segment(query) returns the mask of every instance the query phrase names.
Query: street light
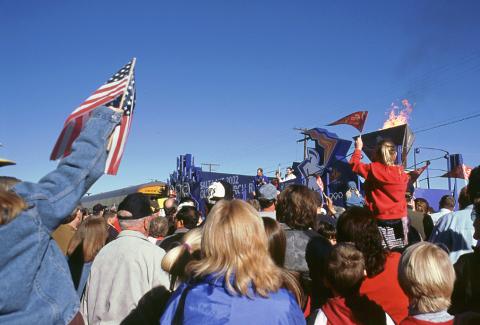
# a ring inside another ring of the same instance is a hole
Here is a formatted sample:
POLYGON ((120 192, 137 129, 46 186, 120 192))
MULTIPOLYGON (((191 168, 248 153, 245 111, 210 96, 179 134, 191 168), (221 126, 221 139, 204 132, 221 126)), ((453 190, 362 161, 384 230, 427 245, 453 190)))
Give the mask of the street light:
MULTIPOLYGON (((420 153, 420 149, 429 150, 439 151, 445 153, 444 157, 447 161, 447 174, 450 170, 450 153, 447 151, 443 149, 430 147, 418 147, 414 148, 414 161, 415 169, 417 168, 416 157, 416 155, 420 153)), ((430 188, 429 175, 429 167, 427 167, 427 180, 428 188, 430 188)), ((451 190, 451 179, 452 178, 448 177, 448 186, 450 192, 451 190)), ((417 188, 417 181, 415 185, 417 188)))

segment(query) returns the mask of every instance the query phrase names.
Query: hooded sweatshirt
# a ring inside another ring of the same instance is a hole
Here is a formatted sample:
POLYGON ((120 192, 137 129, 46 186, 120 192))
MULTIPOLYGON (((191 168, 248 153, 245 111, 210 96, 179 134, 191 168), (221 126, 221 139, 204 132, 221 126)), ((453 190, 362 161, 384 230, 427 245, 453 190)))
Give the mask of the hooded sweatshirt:
POLYGON ((361 150, 355 149, 350 161, 353 171, 366 179, 364 186, 366 197, 366 205, 378 219, 387 220, 400 219, 407 216, 407 206, 405 196, 409 177, 402 167, 397 165, 389 166, 379 162, 375 162, 368 164, 361 163, 361 150))

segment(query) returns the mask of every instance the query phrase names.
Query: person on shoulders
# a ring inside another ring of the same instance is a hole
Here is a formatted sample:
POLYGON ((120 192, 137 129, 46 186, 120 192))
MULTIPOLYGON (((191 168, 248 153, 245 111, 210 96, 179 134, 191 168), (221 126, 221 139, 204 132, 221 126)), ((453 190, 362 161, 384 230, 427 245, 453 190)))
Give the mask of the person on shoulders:
POLYGON ((366 205, 376 218, 379 229, 382 233, 382 238, 383 246, 389 249, 405 247, 408 243, 408 228, 407 205, 405 201, 406 190, 410 179, 410 174, 406 174, 402 165, 396 165, 397 153, 395 144, 389 140, 382 140, 377 146, 375 158, 373 162, 368 164, 361 162, 363 145, 362 137, 358 137, 355 142, 355 150, 351 158, 350 163, 353 171, 365 179, 364 188, 366 197, 365 198, 366 205))

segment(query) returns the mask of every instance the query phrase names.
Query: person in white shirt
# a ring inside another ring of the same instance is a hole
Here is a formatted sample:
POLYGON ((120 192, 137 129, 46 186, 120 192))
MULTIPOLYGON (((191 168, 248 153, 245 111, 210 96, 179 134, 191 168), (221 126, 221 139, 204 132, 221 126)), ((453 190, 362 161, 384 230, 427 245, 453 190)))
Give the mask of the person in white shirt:
POLYGON ((455 205, 455 200, 453 196, 449 195, 444 195, 441 199, 439 203, 439 208, 441 209, 437 212, 430 215, 432 219, 434 226, 440 218, 446 214, 453 212, 455 205))
POLYGON ((287 167, 286 172, 286 174, 284 178, 282 179, 278 171, 276 175, 277 177, 277 179, 282 183, 291 180, 296 179, 293 168, 289 167, 287 167))

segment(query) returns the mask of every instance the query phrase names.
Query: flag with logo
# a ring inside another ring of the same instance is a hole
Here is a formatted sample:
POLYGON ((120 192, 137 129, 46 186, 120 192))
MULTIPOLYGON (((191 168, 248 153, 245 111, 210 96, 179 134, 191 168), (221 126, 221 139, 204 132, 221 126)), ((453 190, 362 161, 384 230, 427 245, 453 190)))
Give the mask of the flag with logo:
POLYGON ((63 128, 50 156, 51 161, 68 156, 71 152, 72 144, 82 131, 94 109, 102 105, 123 110, 123 114, 121 122, 114 130, 111 139, 110 148, 107 159, 105 173, 112 175, 116 175, 123 153, 130 128, 134 109, 136 96, 134 72, 135 64, 135 57, 110 78, 68 116, 64 124, 63 128))
POLYGON ((341 124, 345 124, 353 126, 361 132, 363 131, 364 125, 368 115, 368 111, 359 111, 348 115, 336 121, 329 124, 328 125, 328 126, 332 126, 341 124))

